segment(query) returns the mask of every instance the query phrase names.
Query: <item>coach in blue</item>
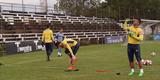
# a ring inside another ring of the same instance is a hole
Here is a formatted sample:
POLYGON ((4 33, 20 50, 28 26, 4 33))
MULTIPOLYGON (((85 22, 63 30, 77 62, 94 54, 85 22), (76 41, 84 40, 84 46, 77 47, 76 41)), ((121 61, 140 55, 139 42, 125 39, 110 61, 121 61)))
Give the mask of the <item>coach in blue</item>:
MULTIPOLYGON (((61 28, 59 32, 55 35, 55 40, 59 42, 63 41, 64 39, 63 28, 61 28)), ((60 47, 58 47, 58 57, 61 57, 62 55, 62 48, 60 47)))

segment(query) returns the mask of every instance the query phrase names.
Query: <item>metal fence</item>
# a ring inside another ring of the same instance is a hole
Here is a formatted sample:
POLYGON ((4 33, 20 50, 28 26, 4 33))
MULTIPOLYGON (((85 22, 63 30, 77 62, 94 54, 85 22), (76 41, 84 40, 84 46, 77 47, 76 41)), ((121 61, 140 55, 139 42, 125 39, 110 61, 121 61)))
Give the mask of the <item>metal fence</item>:
POLYGON ((50 13, 64 13, 61 11, 57 11, 54 7, 48 6, 47 7, 47 11, 45 7, 47 6, 36 5, 26 4, 22 4, 10 3, 6 3, 0 2, 0 7, 1 11, 18 11, 31 12, 36 12, 34 13, 42 12, 40 13, 48 11, 46 12, 50 13))

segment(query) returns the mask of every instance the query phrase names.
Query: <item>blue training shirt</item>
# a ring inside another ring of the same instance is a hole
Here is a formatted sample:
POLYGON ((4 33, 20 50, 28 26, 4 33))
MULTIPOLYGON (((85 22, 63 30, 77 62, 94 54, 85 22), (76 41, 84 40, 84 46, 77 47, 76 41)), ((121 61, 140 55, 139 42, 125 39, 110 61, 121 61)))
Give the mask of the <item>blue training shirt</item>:
POLYGON ((64 34, 59 32, 55 35, 55 40, 56 40, 60 42, 64 40, 64 34))

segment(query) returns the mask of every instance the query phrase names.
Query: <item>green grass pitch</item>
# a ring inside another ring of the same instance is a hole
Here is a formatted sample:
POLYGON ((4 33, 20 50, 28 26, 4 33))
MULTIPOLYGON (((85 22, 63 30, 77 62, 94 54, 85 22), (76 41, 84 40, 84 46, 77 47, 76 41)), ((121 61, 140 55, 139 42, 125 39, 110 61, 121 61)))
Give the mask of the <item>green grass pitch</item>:
POLYGON ((68 57, 64 52, 62 57, 57 57, 57 50, 54 50, 54 54, 53 54, 50 62, 46 62, 46 56, 44 51, 33 52, 29 53, 12 55, 1 57, 0 58, 0 62, 4 64, 0 66, 0 80, 159 80, 160 70, 160 42, 158 41, 146 41, 142 43, 141 48, 142 58, 145 59, 151 59, 154 63, 150 66, 143 66, 145 72, 143 77, 138 77, 138 72, 139 70, 136 64, 136 72, 134 76, 128 76, 129 70, 130 72, 126 50, 126 46, 122 46, 122 44, 113 44, 97 45, 81 46, 78 53, 78 61, 77 66, 80 70, 79 71, 69 72, 64 72, 64 71, 69 65, 68 57), (154 51, 158 54, 154 57, 149 54, 153 51, 154 51), (120 75, 116 75, 116 73, 120 73, 120 75))

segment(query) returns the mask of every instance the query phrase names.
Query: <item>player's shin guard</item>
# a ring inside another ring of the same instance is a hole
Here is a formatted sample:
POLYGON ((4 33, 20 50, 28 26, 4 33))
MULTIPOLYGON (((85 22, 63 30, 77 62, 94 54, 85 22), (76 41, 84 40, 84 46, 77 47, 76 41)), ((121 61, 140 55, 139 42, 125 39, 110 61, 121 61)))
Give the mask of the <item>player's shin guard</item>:
POLYGON ((50 56, 47 55, 47 61, 50 61, 50 56))
POLYGON ((77 60, 70 57, 70 62, 71 66, 68 67, 67 70, 72 71, 77 70, 76 65, 75 67, 76 61, 77 60))

